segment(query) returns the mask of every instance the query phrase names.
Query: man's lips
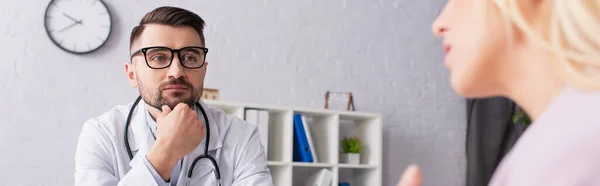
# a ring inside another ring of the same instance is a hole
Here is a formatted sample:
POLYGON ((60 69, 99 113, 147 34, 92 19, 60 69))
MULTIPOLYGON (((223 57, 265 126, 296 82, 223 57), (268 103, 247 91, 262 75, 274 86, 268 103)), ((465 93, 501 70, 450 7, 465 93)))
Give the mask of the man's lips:
POLYGON ((171 85, 167 86, 163 89, 166 90, 180 90, 184 89, 183 90, 187 89, 187 87, 182 85, 171 85))

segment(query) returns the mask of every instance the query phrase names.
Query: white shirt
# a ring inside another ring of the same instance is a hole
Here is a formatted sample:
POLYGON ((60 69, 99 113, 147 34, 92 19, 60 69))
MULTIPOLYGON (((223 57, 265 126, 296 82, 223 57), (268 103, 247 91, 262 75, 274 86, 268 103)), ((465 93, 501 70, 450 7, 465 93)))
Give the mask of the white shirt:
MULTIPOLYGON (((129 143, 134 154, 134 159, 130 161, 124 142, 124 127, 130 109, 133 103, 117 106, 99 116, 87 120, 84 124, 78 141, 75 159, 75 186, 111 186, 120 185, 155 186, 159 185, 153 176, 152 169, 148 168, 144 162, 146 153, 155 141, 146 122, 146 104, 141 100, 132 115, 129 131, 129 143)), ((270 171, 267 165, 267 159, 256 127, 236 117, 228 115, 216 108, 209 108, 204 102, 198 102, 205 108, 210 126, 209 154, 215 158, 220 167, 222 186, 249 185, 273 185, 270 171)), ((184 157, 177 185, 217 185, 213 170, 213 165, 208 159, 202 159, 196 163, 192 177, 188 179, 187 174, 194 159, 204 152, 204 141, 191 153, 184 157)))

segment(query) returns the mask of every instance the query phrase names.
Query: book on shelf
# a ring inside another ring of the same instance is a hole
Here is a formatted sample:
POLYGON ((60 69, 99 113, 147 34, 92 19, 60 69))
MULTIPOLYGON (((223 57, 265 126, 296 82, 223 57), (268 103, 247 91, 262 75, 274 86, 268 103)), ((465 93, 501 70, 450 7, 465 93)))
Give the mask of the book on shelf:
POLYGON ((301 114, 294 114, 293 119, 294 128, 293 147, 293 160, 297 162, 318 162, 318 159, 316 155, 315 147, 314 143, 312 139, 310 128, 306 121, 306 117, 301 114))
POLYGON ((315 147, 311 133, 311 129, 306 120, 306 116, 302 116, 301 119, 303 120, 301 120, 303 124, 305 131, 308 143, 310 148, 311 154, 313 158, 313 162, 318 162, 318 158, 316 154, 315 147))
POLYGON ((244 118, 248 123, 253 124, 257 126, 260 138, 260 140, 265 150, 265 154, 268 155, 268 148, 269 126, 269 112, 265 110, 255 109, 246 109, 245 111, 244 118))

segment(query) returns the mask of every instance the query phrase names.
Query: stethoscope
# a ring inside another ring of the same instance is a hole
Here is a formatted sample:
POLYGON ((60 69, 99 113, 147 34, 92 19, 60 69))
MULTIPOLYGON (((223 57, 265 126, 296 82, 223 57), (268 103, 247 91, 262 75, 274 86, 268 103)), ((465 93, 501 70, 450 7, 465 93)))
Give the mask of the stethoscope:
MULTIPOLYGON (((206 130, 205 145, 204 153, 195 158, 188 172, 188 179, 192 177, 193 170, 197 161, 204 158, 209 159, 212 163, 215 169, 215 177, 219 186, 221 185, 219 167, 216 161, 212 156, 208 154, 209 141, 210 137, 210 127, 207 115, 204 109, 200 104, 196 102, 196 106, 199 107, 202 114, 204 118, 206 130)), ((134 158, 129 144, 128 137, 128 132, 132 115, 137 105, 141 99, 139 95, 129 112, 125 126, 125 133, 124 137, 125 143, 130 160, 134 158)))

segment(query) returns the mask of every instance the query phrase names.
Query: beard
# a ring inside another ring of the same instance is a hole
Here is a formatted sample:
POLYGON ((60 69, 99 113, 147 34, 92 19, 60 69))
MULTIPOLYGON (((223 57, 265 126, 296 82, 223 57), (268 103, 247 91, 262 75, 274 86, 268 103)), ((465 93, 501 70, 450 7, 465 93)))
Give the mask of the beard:
POLYGON ((151 90, 146 89, 142 82, 138 81, 140 95, 147 104, 161 111, 163 105, 167 105, 172 109, 180 103, 185 103, 191 108, 193 108, 200 97, 202 93, 203 85, 196 89, 191 83, 181 77, 176 79, 171 79, 168 81, 161 84, 156 91, 152 94, 151 90), (170 93, 170 97, 166 97, 163 93, 166 87, 171 85, 178 85, 185 86, 189 92, 188 96, 186 92, 178 92, 170 93))

